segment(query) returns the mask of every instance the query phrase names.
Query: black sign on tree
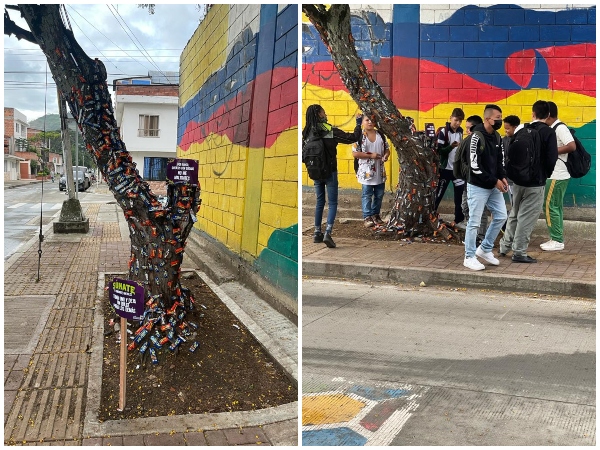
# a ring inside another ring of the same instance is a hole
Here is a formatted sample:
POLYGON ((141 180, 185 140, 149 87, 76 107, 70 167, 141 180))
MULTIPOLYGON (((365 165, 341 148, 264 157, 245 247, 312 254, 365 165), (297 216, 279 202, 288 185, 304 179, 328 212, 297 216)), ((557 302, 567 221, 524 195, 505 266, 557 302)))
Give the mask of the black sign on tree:
POLYGON ((192 186, 198 186, 198 161, 190 159, 170 159, 167 163, 167 173, 166 175, 168 183, 177 184, 184 184, 192 186))
POLYGON ((121 318, 120 371, 120 384, 119 411, 123 411, 125 407, 126 388, 127 342, 127 319, 135 321, 141 321, 144 311, 144 288, 139 284, 133 281, 115 278, 109 286, 109 300, 115 311, 121 318))

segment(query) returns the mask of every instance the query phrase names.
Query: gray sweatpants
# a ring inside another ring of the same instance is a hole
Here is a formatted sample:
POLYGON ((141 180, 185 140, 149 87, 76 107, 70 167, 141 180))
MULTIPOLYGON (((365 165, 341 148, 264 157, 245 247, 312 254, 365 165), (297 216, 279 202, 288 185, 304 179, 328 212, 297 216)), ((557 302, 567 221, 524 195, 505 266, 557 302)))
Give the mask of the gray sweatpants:
POLYGON ((543 205, 545 186, 525 187, 513 184, 513 205, 508 218, 505 232, 503 237, 500 242, 500 252, 506 254, 512 250, 514 255, 519 256, 526 256, 531 234, 542 211, 543 205))

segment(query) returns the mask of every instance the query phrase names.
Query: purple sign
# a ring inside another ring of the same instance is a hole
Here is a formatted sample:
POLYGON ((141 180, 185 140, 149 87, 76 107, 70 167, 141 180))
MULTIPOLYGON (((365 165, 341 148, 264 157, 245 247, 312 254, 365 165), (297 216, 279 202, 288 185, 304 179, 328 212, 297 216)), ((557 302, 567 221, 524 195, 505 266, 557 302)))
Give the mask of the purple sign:
POLYGON ((141 320, 144 312, 144 287, 133 281, 115 278, 109 286, 109 300, 118 315, 123 318, 136 321, 141 320))
POLYGON ((427 137, 432 138, 436 137, 435 136, 435 127, 433 123, 426 123, 425 126, 425 130, 427 137))
POLYGON ((167 163, 167 169, 166 174, 167 182, 177 184, 185 184, 194 186, 198 186, 198 161, 190 159, 170 159, 167 163))

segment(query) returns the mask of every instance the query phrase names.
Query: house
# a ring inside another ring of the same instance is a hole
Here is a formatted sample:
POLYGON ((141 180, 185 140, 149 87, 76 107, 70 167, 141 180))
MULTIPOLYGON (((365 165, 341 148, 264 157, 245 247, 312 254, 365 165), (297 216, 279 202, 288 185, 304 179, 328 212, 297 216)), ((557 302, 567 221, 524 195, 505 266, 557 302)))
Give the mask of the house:
MULTIPOLYGON (((56 174, 60 174, 64 173, 64 169, 63 156, 62 154, 49 151, 48 153, 43 155, 45 161, 48 165, 48 170, 56 174)), ((43 148, 47 149, 51 148, 50 141, 46 142, 32 142, 31 140, 38 134, 44 131, 29 127, 27 131, 27 137, 31 144, 39 150, 43 148)))
POLYGON ((27 137, 28 122, 26 116, 14 108, 10 108, 4 107, 4 180, 14 180, 21 179, 21 173, 25 174, 25 178, 29 178, 29 174, 31 173, 29 161, 24 158, 20 157, 17 153, 27 137))
POLYGON ((175 72, 164 72, 150 71, 147 77, 137 77, 113 80, 113 89, 115 96, 115 117, 120 128, 121 138, 135 163, 139 172, 150 184, 155 194, 165 190, 166 168, 168 158, 176 158, 177 138, 177 128, 179 101, 179 74, 175 72))

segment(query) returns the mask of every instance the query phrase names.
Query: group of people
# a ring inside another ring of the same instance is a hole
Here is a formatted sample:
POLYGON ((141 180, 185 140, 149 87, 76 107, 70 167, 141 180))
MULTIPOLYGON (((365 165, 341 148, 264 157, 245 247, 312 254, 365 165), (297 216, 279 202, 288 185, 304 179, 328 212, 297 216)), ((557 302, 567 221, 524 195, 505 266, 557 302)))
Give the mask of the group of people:
MULTIPOLYGON (((475 115, 466 118, 464 132, 461 126, 466 114, 459 108, 455 108, 445 126, 438 130, 435 140, 440 166, 435 203, 437 209, 451 181, 454 186, 454 226, 465 230, 465 251, 464 266, 472 270, 481 270, 486 267, 478 259, 493 265, 500 265, 492 251, 496 238, 502 230, 499 253, 502 258, 512 252, 512 261, 519 263, 536 263, 535 259, 527 254, 531 234, 539 216, 544 208, 550 239, 539 246, 545 251, 559 251, 564 249, 563 222, 563 201, 570 176, 565 164, 568 154, 577 148, 568 126, 559 121, 557 104, 539 100, 532 105, 531 123, 523 124, 515 114, 503 118, 501 107, 491 104, 485 106, 482 117, 475 115), (466 180, 455 178, 453 171, 456 152, 463 139, 468 139, 468 175, 466 180), (527 161, 523 158, 507 158, 510 146, 524 140, 535 146, 532 150, 537 157, 527 161), (515 173, 517 164, 521 173, 525 164, 529 164, 527 177, 511 180, 507 173, 515 173), (511 207, 508 215, 504 194, 508 194, 511 207), (504 127, 505 137, 501 137, 497 131, 504 127)), ((314 181, 317 198, 315 216, 314 243, 324 242, 330 248, 336 247, 331 235, 336 215, 338 187, 337 170, 337 145, 341 143, 352 144, 357 178, 362 187, 362 205, 364 225, 368 227, 383 223, 380 213, 386 179, 385 164, 391 153, 386 139, 369 118, 357 115, 355 131, 347 133, 327 123, 327 115, 320 105, 314 104, 307 109, 303 138, 313 129, 319 130, 325 144, 325 148, 334 166, 328 179, 314 181), (329 206, 325 232, 321 232, 326 193, 329 206)))

